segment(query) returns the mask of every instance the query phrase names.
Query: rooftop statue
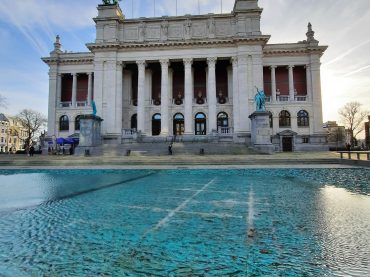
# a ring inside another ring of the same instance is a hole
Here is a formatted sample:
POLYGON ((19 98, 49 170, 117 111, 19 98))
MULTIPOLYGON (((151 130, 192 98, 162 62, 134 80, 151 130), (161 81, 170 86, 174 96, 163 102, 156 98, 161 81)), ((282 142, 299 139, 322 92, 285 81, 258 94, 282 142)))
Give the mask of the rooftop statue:
POLYGON ((119 1, 122 1, 120 0, 102 0, 104 5, 117 5, 119 1))
POLYGON ((256 111, 264 111, 266 110, 265 105, 265 94, 263 90, 259 90, 256 86, 257 94, 255 96, 256 107, 256 111))

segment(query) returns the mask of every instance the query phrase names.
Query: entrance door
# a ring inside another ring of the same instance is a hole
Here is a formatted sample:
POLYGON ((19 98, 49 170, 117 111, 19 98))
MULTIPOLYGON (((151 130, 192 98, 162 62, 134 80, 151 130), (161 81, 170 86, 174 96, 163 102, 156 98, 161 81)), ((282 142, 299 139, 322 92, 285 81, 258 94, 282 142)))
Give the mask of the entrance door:
POLYGON ((161 115, 159 114, 154 114, 152 118, 152 136, 158 136, 160 134, 161 130, 161 115))
POLYGON ((197 113, 195 117, 195 135, 206 135, 206 118, 205 114, 201 113, 197 113))
POLYGON ((292 144, 292 137, 283 137, 282 140, 282 144, 283 152, 292 152, 293 149, 292 144))
POLYGON ((184 116, 180 113, 178 113, 174 115, 173 124, 173 133, 175 136, 180 135, 182 135, 184 132, 184 116))

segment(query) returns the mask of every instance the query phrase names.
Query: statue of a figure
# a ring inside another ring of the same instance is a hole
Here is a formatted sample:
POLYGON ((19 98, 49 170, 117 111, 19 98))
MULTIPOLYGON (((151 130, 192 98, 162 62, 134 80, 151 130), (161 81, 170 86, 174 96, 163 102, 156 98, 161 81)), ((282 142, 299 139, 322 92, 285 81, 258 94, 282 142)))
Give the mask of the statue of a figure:
POLYGON ((92 104, 93 113, 91 114, 94 116, 96 116, 97 111, 95 101, 93 100, 91 104, 92 104))
POLYGON ((256 86, 257 94, 255 96, 256 107, 256 111, 265 111, 265 95, 263 90, 259 90, 256 86))

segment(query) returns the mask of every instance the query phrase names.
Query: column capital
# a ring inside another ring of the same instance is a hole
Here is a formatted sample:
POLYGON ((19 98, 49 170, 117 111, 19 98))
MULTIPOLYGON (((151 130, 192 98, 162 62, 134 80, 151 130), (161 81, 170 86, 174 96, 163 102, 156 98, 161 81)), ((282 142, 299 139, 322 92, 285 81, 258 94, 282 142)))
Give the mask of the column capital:
POLYGON ((275 65, 271 65, 270 67, 271 71, 272 69, 276 69, 278 67, 275 65))
POLYGON ((89 76, 90 76, 94 73, 92 72, 87 72, 86 74, 89 76))
POLYGON ((143 70, 146 66, 146 61, 144 60, 137 60, 136 63, 140 69, 141 67, 143 70))
POLYGON ((184 58, 183 61, 185 66, 191 66, 193 62, 193 59, 191 58, 184 58))
POLYGON ((170 63, 169 59, 160 59, 159 61, 162 67, 168 67, 169 63, 170 63))
POLYGON ((232 66, 235 67, 233 66, 237 66, 238 62, 238 57, 234 56, 232 57, 231 58, 232 66))
POLYGON ((69 73, 74 77, 75 77, 79 74, 75 72, 74 72, 73 73, 69 73))
POLYGON ((208 56, 207 61, 208 66, 215 66, 215 65, 217 61, 217 57, 209 57, 208 56))
POLYGON ((292 65, 288 65, 288 67, 287 65, 288 69, 292 69, 296 66, 292 65))

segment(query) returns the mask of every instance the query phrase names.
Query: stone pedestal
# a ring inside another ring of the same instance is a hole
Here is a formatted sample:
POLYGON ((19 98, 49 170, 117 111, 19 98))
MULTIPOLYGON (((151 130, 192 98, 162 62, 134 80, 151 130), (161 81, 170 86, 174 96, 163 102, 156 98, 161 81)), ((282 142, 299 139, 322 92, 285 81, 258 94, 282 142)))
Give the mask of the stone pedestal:
POLYGON ((101 150, 102 140, 101 135, 101 122, 104 120, 99 117, 94 115, 80 115, 80 131, 79 144, 75 152, 76 155, 87 155, 85 156, 100 154, 101 150))
POLYGON ((251 119, 251 142, 253 147, 258 151, 262 153, 266 153, 270 154, 274 152, 274 147, 271 141, 272 130, 270 127, 269 117, 269 113, 264 111, 257 111, 252 114, 248 117, 251 119))

